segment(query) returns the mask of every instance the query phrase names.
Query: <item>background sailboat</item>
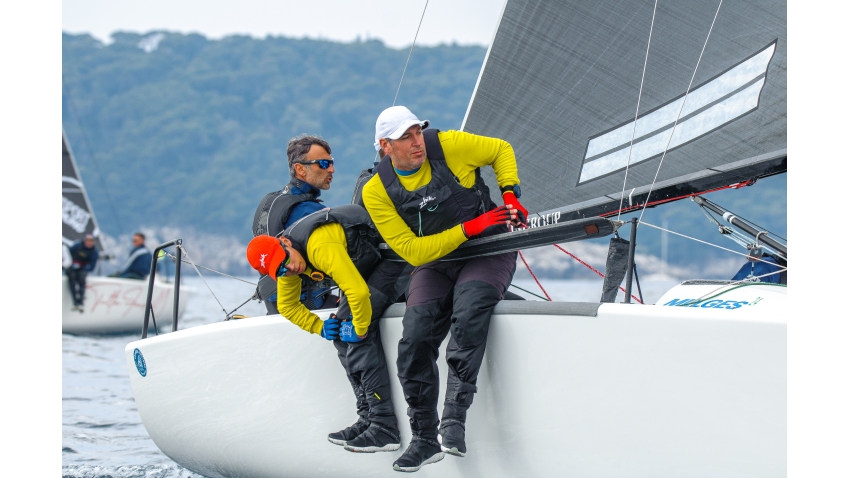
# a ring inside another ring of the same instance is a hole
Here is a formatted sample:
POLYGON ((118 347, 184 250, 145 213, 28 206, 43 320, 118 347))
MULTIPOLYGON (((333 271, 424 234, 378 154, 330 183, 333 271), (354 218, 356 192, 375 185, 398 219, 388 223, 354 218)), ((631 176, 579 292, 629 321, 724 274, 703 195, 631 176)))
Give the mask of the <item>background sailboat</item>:
MULTIPOLYGON (((145 301, 148 288, 146 281, 89 275, 87 281, 83 313, 73 311, 67 276, 63 274, 62 285, 62 333, 83 334, 136 333, 142 331, 145 301)), ((62 143, 62 196, 63 246, 69 247, 89 234, 95 235, 98 251, 103 252, 99 229, 71 150, 63 130, 62 143)), ((154 287, 153 303, 158 327, 170 327, 172 322, 173 285, 156 280, 154 287)), ((181 296, 179 314, 183 312, 188 295, 184 292, 181 296)))
MULTIPOLYGON (((672 2, 660 6, 653 23, 653 2, 507 1, 465 120, 466 131, 509 139, 519 156, 524 201, 543 231, 559 227, 543 224, 618 212, 621 193, 627 207, 676 198, 785 171, 785 3, 725 1, 716 22, 718 46, 711 42, 690 93, 702 98, 701 106, 678 114, 716 9, 698 2, 672 2), (658 56, 649 55, 645 91, 640 87, 649 29, 658 34, 658 56), (671 132, 679 119, 691 133, 658 148, 656 136, 671 132), (642 91, 647 107, 634 108, 642 91), (665 154, 665 167, 654 177, 665 154), (624 182, 626 164, 633 170, 624 182)), ((423 476, 785 476, 785 395, 786 287, 754 284, 732 289, 721 284, 685 282, 671 289, 656 305, 505 301, 496 307, 474 405, 467 416, 467 457, 451 457, 417 472, 423 476)), ((207 476, 362 476, 396 476, 390 465, 399 454, 356 455, 341 452, 325 441, 326 434, 351 421, 349 387, 331 349, 276 315, 207 325, 128 344, 125 355, 136 403, 148 433, 160 449, 179 464, 207 476)), ((380 323, 391 376, 394 371, 404 305, 395 304, 380 323)), ((410 438, 400 386, 392 384, 404 444, 410 438)))

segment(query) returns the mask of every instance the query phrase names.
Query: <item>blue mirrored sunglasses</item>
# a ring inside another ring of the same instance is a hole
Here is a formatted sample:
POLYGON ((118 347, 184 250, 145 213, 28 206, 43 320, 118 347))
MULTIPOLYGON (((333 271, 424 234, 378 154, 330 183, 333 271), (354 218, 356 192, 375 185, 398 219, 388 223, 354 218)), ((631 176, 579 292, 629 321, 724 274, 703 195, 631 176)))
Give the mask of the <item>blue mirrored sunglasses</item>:
POLYGON ((334 158, 328 159, 319 159, 307 161, 299 161, 295 163, 307 165, 310 164, 318 164, 321 169, 327 169, 334 164, 334 158))
POLYGON ((290 262, 291 257, 289 251, 285 245, 281 240, 280 242, 283 249, 286 255, 284 259, 281 263, 276 273, 276 276, 279 277, 285 276, 288 271, 287 271, 286 267, 290 262))

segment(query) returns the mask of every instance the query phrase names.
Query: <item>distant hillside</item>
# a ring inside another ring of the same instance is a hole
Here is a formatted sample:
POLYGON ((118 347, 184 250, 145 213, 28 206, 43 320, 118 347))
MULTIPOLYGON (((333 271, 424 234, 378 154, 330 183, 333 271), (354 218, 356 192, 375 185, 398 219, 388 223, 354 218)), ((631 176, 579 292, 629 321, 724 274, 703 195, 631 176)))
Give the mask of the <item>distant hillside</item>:
MULTIPOLYGON (((319 134, 330 142, 337 162, 333 188, 321 196, 331 206, 349 202, 357 174, 374 160, 374 121, 381 110, 392 104, 408 51, 388 48, 378 41, 347 43, 273 37, 259 40, 239 35, 212 41, 198 35, 153 32, 146 34, 115 33, 114 42, 106 46, 88 35, 63 35, 63 123, 103 232, 115 238, 143 229, 157 239, 171 239, 173 234, 195 238, 189 248, 209 266, 248 272, 242 259, 257 201, 266 193, 281 187, 289 180, 284 149, 289 139, 301 133, 319 134)), ((441 46, 415 49, 397 100, 442 130, 459 128, 486 52, 482 47, 441 46)), ((782 235, 786 235, 787 189, 785 175, 763 180, 753 187, 710 194, 711 199, 782 235)), ((710 277, 731 277, 743 259, 673 235, 668 235, 668 259, 675 270, 710 277)), ((660 226, 666 219, 669 229, 737 250, 741 248, 721 237, 691 200, 648 210, 643 220, 660 226)), ((585 276, 593 272, 551 261, 548 254, 537 266, 544 277, 585 276)), ((638 253, 662 256, 662 234, 645 226, 638 237, 638 253)), ((604 269, 604 258, 593 265, 604 269)))
MULTIPOLYGON (((213 42, 201 36, 166 33, 145 35, 118 33, 108 47, 87 35, 63 35, 63 122, 103 230, 112 234, 127 233, 141 226, 193 226, 200 232, 233 234, 248 242, 253 211, 263 194, 281 187, 289 180, 285 152, 287 141, 300 133, 319 134, 329 141, 337 162, 333 188, 322 196, 329 205, 349 202, 357 174, 374 160, 373 136, 375 120, 380 111, 391 105, 409 52, 388 48, 378 41, 346 43, 271 37, 260 40, 237 35, 213 42)), ((415 49, 398 100, 441 129, 459 129, 486 51, 480 47, 441 46, 415 49)))

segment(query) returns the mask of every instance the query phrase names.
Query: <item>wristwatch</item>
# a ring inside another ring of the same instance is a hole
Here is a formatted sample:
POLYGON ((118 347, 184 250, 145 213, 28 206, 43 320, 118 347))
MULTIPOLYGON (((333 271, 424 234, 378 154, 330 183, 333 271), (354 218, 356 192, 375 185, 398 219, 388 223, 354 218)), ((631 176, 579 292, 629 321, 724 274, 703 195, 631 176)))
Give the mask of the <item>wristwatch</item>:
POLYGON ((518 184, 513 184, 515 185, 511 185, 500 187, 500 189, 502 193, 509 192, 509 191, 514 193, 515 196, 518 200, 521 196, 521 192, 520 187, 518 184))

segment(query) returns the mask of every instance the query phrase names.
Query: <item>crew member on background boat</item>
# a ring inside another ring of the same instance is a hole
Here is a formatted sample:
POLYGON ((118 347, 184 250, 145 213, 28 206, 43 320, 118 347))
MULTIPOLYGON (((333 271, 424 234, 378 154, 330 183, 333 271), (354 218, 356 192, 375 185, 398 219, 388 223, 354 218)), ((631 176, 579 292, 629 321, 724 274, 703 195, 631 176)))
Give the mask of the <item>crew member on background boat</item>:
POLYGON ((87 273, 93 271, 98 259, 98 252, 95 246, 95 237, 88 233, 82 241, 78 241, 71 246, 70 250, 72 262, 70 266, 66 271, 73 304, 72 309, 79 312, 83 312, 87 273))
MULTIPOLYGON (((299 219, 324 207, 318 198, 322 190, 329 190, 335 170, 330 145, 318 136, 301 135, 289 141, 287 148, 287 156, 291 180, 283 189, 266 194, 260 202, 254 217, 253 226, 253 236, 264 235, 277 236, 299 219)), ((329 293, 330 288, 304 283, 312 287, 304 287, 300 301, 310 310, 336 307, 339 297, 329 293)), ((274 284, 264 277, 259 286, 260 290, 267 288, 271 290, 263 302, 270 314, 277 314, 276 300, 277 296, 274 290, 274 284)))
POLYGON ((517 253, 511 252, 466 260, 438 261, 469 239, 508 231, 506 221, 518 225, 528 215, 517 199, 520 194, 516 162, 512 147, 505 141, 457 131, 440 132, 426 129, 430 122, 420 120, 404 106, 395 106, 382 111, 376 122, 375 147, 384 149, 387 155, 378 166, 378 173, 363 187, 363 201, 381 236, 392 249, 416 268, 411 279, 403 322, 403 334, 398 346, 398 374, 407 402, 413 437, 407 451, 392 465, 396 471, 416 471, 423 465, 441 460, 444 451, 461 457, 466 453, 465 436, 466 413, 473 400, 493 309, 503 297, 515 271, 517 253), (436 361, 440 344, 451 329, 451 336, 446 353, 448 376, 442 419, 438 420, 437 405, 439 389, 436 361), (481 178, 479 167, 492 166, 506 206, 492 204, 488 189, 481 178), (437 440, 438 422, 442 446, 437 440))
POLYGON ((379 318, 408 284, 401 275, 406 263, 381 260, 377 247, 380 239, 365 209, 357 205, 346 205, 322 210, 308 216, 288 229, 280 239, 265 235, 255 237, 249 244, 246 252, 248 260, 253 268, 277 281, 277 304, 280 314, 304 330, 333 341, 337 354, 355 393, 359 418, 352 426, 328 435, 328 440, 351 451, 369 452, 398 450, 400 443, 400 435, 392 403, 388 371, 380 337, 379 318), (323 321, 299 300, 302 288, 302 278, 309 280, 311 276, 331 276, 344 294, 337 312, 323 321))
POLYGON ((114 277, 143 280, 149 275, 152 261, 152 254, 145 246, 145 234, 138 232, 134 234, 132 241, 133 248, 130 252, 128 259, 119 271, 109 275, 114 277))

